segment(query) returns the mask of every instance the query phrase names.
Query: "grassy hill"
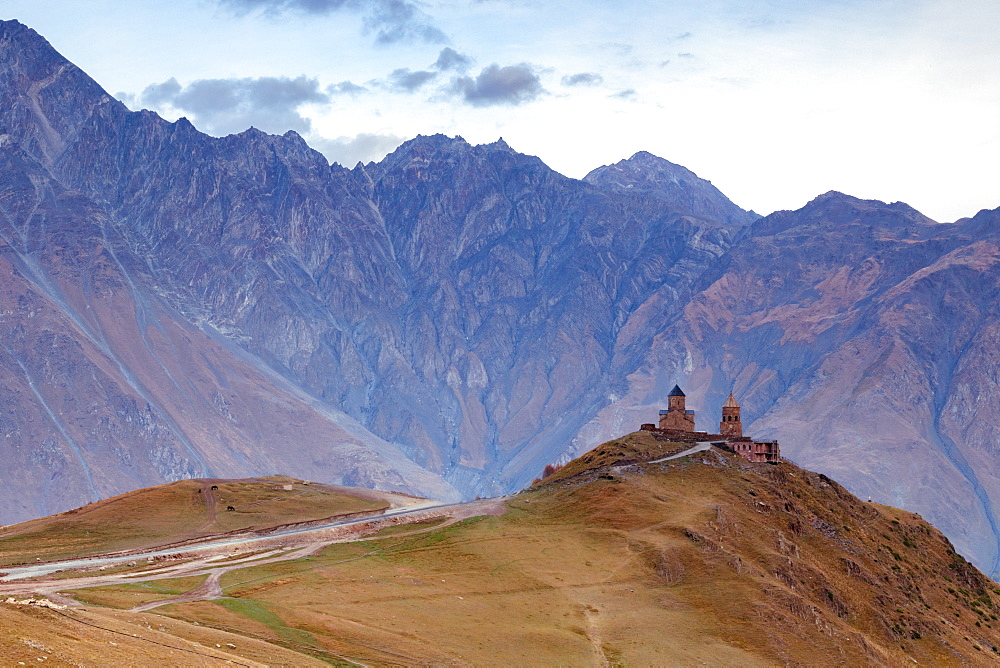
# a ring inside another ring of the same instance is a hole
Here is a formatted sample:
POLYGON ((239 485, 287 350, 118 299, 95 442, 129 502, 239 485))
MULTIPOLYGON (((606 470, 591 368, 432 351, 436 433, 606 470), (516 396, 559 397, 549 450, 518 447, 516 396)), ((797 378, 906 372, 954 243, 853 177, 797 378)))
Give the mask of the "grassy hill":
POLYGON ((49 517, 0 528, 0 567, 39 560, 46 561, 160 546, 169 543, 250 528, 262 529, 295 522, 312 521, 356 512, 380 510, 388 507, 387 503, 366 491, 312 484, 284 476, 272 476, 267 478, 238 480, 203 479, 185 480, 127 493, 49 517))
MULTIPOLYGON (((861 501, 831 479, 788 465, 753 464, 717 449, 659 464, 644 464, 681 447, 638 432, 603 445, 507 502, 507 512, 449 523, 424 522, 401 534, 401 527, 362 540, 333 544, 302 559, 230 567, 218 580, 224 597, 167 604, 150 613, 113 612, 116 621, 162 619, 164 628, 182 639, 213 629, 275 646, 275 662, 297 652, 302 662, 507 665, 802 664, 996 664, 1000 659, 1000 588, 957 554, 944 536, 913 513, 861 501)), ((134 591, 110 588, 87 591, 86 600, 116 606, 134 591)), ((262 661, 259 643, 251 657, 234 641, 236 655, 262 661)), ((89 604, 87 615, 101 610, 89 604)))

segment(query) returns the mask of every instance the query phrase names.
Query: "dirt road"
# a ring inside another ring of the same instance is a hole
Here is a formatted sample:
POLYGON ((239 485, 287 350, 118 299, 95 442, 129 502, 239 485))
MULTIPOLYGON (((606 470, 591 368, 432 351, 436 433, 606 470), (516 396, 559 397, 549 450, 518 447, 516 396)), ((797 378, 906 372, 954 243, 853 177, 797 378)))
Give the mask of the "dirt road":
POLYGON ((392 508, 378 515, 338 521, 323 526, 272 531, 266 535, 249 534, 222 539, 208 539, 198 544, 181 547, 53 562, 9 569, 0 580, 0 598, 11 596, 44 596, 64 604, 78 603, 57 593, 90 587, 135 583, 190 576, 207 575, 207 581, 176 598, 137 606, 135 611, 143 611, 173 602, 215 599, 223 596, 218 580, 227 572, 244 567, 250 561, 257 565, 305 557, 333 543, 359 540, 390 526, 441 517, 449 518, 445 524, 474 516, 505 512, 504 497, 459 504, 444 504, 433 501, 420 501, 404 507, 392 508), (154 568, 121 573, 102 574, 96 569, 130 564, 136 568, 160 564, 154 568), (79 577, 43 578, 56 572, 83 569, 79 577))

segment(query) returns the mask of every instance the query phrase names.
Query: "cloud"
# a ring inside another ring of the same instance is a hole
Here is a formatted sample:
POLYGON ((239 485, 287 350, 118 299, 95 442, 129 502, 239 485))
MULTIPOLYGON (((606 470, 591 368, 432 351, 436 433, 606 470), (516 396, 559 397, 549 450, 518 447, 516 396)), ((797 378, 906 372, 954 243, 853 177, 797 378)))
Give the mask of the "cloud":
POLYGON ((388 76, 389 88, 397 92, 413 92, 437 76, 436 72, 424 71, 420 70, 416 71, 412 71, 407 68, 403 68, 392 71, 388 76))
POLYGON ((134 94, 122 91, 119 91, 113 96, 118 100, 124 104, 131 109, 135 109, 136 99, 136 95, 134 94))
POLYGON ((545 91, 538 76, 530 65, 526 63, 502 67, 495 63, 483 69, 475 79, 468 77, 456 78, 452 83, 451 92, 461 96, 465 102, 475 106, 516 105, 533 100, 545 91))
POLYGON ((615 98, 625 100, 631 100, 635 98, 637 94, 634 89, 626 89, 615 93, 608 96, 610 98, 615 98))
POLYGON ((365 28, 376 34, 376 42, 384 44, 419 41, 430 43, 440 43, 448 41, 446 35, 430 22, 430 18, 412 4, 403 0, 379 0, 371 2, 370 13, 364 17, 365 28))
POLYGON ((324 154, 331 162, 335 162, 348 167, 353 167, 359 162, 365 163, 380 160, 406 140, 403 136, 363 133, 353 137, 341 137, 333 140, 320 138, 310 139, 309 144, 324 154))
POLYGON ((325 90, 331 95, 345 95, 343 94, 354 96, 367 91, 368 89, 362 86, 346 80, 339 83, 330 85, 325 90))
POLYGON ((440 52, 437 61, 431 66, 442 71, 452 70, 460 72, 464 72, 473 62, 472 58, 456 51, 450 47, 445 47, 440 52))
POLYGON ((603 77, 596 73, 585 72, 564 76, 560 82, 565 86, 593 86, 603 83, 603 77))
POLYGON ((271 133, 281 134, 290 129, 303 133, 310 130, 310 121, 298 113, 298 108, 304 104, 329 102, 329 95, 319 90, 317 80, 301 76, 294 79, 275 77, 232 79, 202 79, 181 87, 174 77, 162 83, 149 86, 138 96, 139 104, 163 111, 168 108, 192 116, 197 126, 210 134, 222 135, 240 132, 252 126, 271 133))
POLYGON ((142 104, 148 104, 154 106, 158 106, 168 104, 181 92, 182 88, 174 77, 160 84, 154 84, 147 87, 139 96, 138 102, 142 104))
POLYGON ((291 11, 314 15, 325 15, 340 11, 351 11, 362 15, 366 32, 375 34, 376 43, 385 44, 420 41, 431 43, 441 43, 447 41, 445 34, 433 24, 432 19, 409 0, 215 0, 220 4, 228 6, 240 13, 262 10, 265 14, 278 15, 291 11))
POLYGON ((311 14, 326 14, 344 8, 348 8, 359 3, 349 0, 219 0, 221 4, 228 5, 239 11, 250 11, 260 9, 270 13, 279 13, 289 10, 296 10, 311 14))

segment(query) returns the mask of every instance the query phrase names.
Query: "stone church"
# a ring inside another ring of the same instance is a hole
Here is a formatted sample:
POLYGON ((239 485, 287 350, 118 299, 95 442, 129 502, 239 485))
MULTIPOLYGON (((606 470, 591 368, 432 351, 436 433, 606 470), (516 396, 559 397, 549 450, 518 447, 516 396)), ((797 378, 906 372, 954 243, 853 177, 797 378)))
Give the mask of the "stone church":
POLYGON ((709 441, 720 439, 716 445, 739 454, 750 461, 775 463, 780 461, 780 448, 777 441, 756 441, 743 434, 739 404, 731 392, 723 405, 718 434, 711 434, 695 431, 695 411, 686 409, 686 395, 676 384, 668 396, 668 406, 666 410, 659 410, 659 425, 643 424, 641 430, 669 433, 670 437, 682 440, 700 440, 709 441))
POLYGON ((685 409, 686 395, 676 384, 668 396, 668 409, 659 411, 659 420, 658 429, 663 430, 672 430, 690 432, 695 432, 695 411, 685 409))

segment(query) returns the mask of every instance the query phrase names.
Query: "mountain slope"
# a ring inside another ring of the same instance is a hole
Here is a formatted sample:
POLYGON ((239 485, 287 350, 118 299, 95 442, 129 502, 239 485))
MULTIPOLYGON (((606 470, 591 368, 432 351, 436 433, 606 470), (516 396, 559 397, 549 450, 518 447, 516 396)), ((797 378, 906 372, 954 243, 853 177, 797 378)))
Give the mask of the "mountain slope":
MULTIPOLYGON (((729 245, 732 231, 683 214, 661 202, 611 195, 555 173, 535 158, 517 153, 501 142, 479 147, 438 136, 410 141, 379 164, 364 168, 410 293, 402 321, 403 347, 416 377, 436 390, 427 416, 416 415, 422 431, 431 423, 438 429, 429 440, 449 442, 458 449, 458 474, 484 471, 495 484, 493 491, 516 489, 526 484, 573 435, 648 347, 653 332, 668 322, 690 296, 692 281, 729 245)), ((396 408, 392 416, 396 424, 374 425, 376 432, 394 440, 411 441, 427 437, 406 431, 405 413, 396 408)), ((412 397, 384 394, 380 403, 390 406, 420 406, 412 397)), ((389 392, 412 391, 406 382, 395 382, 389 392)))
MULTIPOLYGON (((280 138, 253 130, 219 139, 201 134, 183 119, 171 124, 148 112, 129 112, 24 25, 5 21, 0 32, 0 128, 62 188, 79 193, 102 212, 100 226, 134 299, 163 322, 176 320, 182 329, 196 328, 243 359, 252 372, 282 384, 328 414, 347 413, 365 428, 354 435, 380 453, 403 452, 397 472, 427 469, 426 482, 442 476, 466 496, 519 488, 559 452, 643 352, 656 330, 675 316, 690 294, 693 279, 730 244, 732 230, 660 198, 626 196, 563 177, 501 143, 475 148, 460 139, 418 138, 379 163, 349 171, 329 164, 292 132, 280 138)), ((350 472, 362 464, 356 460, 332 480, 378 481, 378 476, 350 472)), ((190 446, 199 456, 231 446, 207 441, 190 446)), ((445 484, 435 494, 453 494, 445 484)))
MULTIPOLYGON (((71 146, 55 135, 50 123, 24 123, 24 128, 44 129, 50 148, 32 134, 3 135, 0 144, 0 191, 4 316, 0 359, 6 378, 2 397, 7 485, 15 492, 0 512, 0 520, 6 523, 39 516, 150 484, 199 475, 269 474, 280 469, 329 481, 386 486, 451 499, 457 494, 447 483, 408 461, 396 448, 379 440, 344 414, 313 399, 210 328, 197 329, 198 317, 181 317, 185 302, 173 295, 169 285, 151 286, 147 259, 139 255, 131 231, 95 201, 63 185, 23 147, 36 147, 44 160, 52 162, 53 146, 71 146)), ((43 90, 31 83, 23 100, 11 103, 10 113, 31 112, 43 90)), ((52 75, 79 79, 78 71, 65 64, 52 75)), ((65 132, 77 137, 87 125, 70 123, 65 132)), ((116 112, 129 113, 111 103, 100 103, 116 112)), ((18 73, 17 68, 7 68, 4 76, 18 73)), ((0 87, 9 97, 12 88, 0 87)))

